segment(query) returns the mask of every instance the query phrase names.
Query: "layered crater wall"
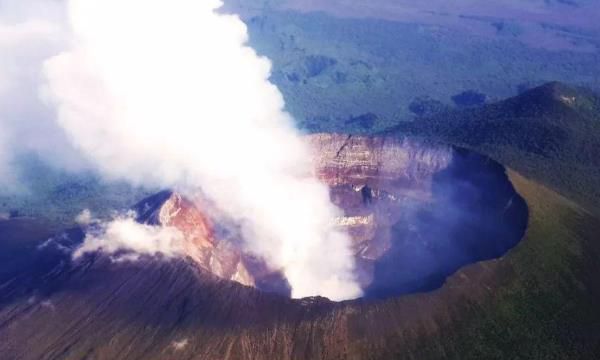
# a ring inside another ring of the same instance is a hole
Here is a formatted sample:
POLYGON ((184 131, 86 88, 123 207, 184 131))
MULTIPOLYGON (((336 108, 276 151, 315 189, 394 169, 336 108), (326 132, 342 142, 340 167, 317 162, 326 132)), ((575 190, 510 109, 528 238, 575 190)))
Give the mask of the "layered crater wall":
POLYGON ((475 262, 500 257, 520 241, 527 226, 527 207, 523 199, 517 194, 500 164, 472 152, 447 146, 427 144, 410 138, 398 139, 379 137, 342 136, 326 134, 309 137, 318 155, 316 163, 320 178, 330 186, 333 202, 344 210, 346 216, 339 220, 351 236, 357 264, 357 274, 366 298, 381 298, 431 290, 442 286, 446 278, 462 267, 475 262))
MULTIPOLYGON (((355 273, 366 298, 383 298, 439 288, 448 276, 467 264, 501 256, 517 244, 523 235, 527 224, 527 207, 510 183, 502 166, 482 156, 449 146, 431 145, 416 140, 325 134, 318 134, 305 137, 314 152, 315 171, 320 179, 329 186, 332 202, 343 210, 344 216, 332 221, 350 234, 356 265, 355 273)), ((214 209, 201 199, 188 200, 175 193, 163 192, 145 200, 136 206, 140 221, 176 227, 184 234, 186 254, 200 267, 220 277, 269 292, 290 296, 290 288, 280 269, 272 269, 258 256, 244 252, 243 239, 224 232, 213 213, 214 209)))

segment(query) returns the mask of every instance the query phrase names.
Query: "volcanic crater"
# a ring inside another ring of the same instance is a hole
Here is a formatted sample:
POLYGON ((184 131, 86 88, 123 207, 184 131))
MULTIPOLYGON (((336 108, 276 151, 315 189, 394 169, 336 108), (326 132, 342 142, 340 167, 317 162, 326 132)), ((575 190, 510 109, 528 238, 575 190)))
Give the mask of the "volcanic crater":
MULTIPOLYGON (((346 230, 351 237, 356 266, 355 275, 366 299, 379 299, 413 293, 430 291, 442 286, 447 277, 468 264, 500 257, 516 245, 524 235, 528 220, 527 205, 514 189, 501 165, 485 157, 469 151, 449 146, 432 144, 409 138, 372 137, 332 134, 316 134, 305 137, 315 153, 314 161, 318 177, 329 186, 332 202, 343 210, 344 216, 334 220, 336 225, 346 230)), ((197 199, 189 200, 176 193, 165 191, 144 200, 135 206, 140 222, 176 227, 184 234, 186 254, 200 267, 216 276, 267 292, 290 296, 291 290, 282 272, 268 267, 260 258, 245 252, 240 238, 227 234, 197 199)))

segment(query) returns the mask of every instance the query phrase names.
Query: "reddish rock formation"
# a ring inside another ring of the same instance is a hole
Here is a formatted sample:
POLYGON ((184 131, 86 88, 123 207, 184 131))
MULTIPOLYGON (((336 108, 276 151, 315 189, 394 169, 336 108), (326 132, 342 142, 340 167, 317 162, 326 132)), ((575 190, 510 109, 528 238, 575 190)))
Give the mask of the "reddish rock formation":
POLYGON ((371 184, 406 184, 406 187, 414 187, 425 190, 430 183, 432 175, 444 169, 450 165, 453 153, 451 148, 446 146, 426 146, 418 141, 383 137, 372 137, 332 134, 317 134, 306 137, 313 150, 315 158, 315 166, 319 177, 331 186, 351 184, 352 185, 371 184))

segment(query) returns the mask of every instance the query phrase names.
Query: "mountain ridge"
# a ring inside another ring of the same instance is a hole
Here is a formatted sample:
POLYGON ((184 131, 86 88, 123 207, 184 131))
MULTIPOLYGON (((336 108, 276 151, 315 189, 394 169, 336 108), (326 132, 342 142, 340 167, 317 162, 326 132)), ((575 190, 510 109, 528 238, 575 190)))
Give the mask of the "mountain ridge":
POLYGON ((509 99, 477 108, 445 112, 408 122, 404 122, 384 132, 401 136, 412 135, 468 148, 487 155, 527 176, 531 177, 574 199, 595 214, 600 214, 600 148, 600 96, 588 89, 571 86, 557 82, 551 82, 509 99))

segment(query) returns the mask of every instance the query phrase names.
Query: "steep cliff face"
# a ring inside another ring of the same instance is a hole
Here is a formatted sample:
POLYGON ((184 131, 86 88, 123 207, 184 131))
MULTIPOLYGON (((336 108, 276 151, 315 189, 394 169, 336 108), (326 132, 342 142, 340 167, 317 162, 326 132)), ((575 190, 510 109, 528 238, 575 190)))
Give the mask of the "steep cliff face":
POLYGON ((335 134, 317 134, 306 137, 313 150, 315 158, 315 165, 318 176, 331 186, 348 184, 357 185, 371 183, 402 182, 414 187, 426 187, 431 181, 432 176, 450 165, 453 153, 451 148, 446 146, 433 146, 409 139, 400 140, 395 138, 358 136, 335 134))
POLYGON ((416 206, 429 206, 433 201, 432 187, 435 175, 446 169, 451 165, 453 158, 453 149, 445 146, 429 146, 410 139, 395 139, 383 137, 370 137, 334 134, 317 134, 306 137, 315 155, 315 169, 319 178, 330 187, 331 200, 344 211, 345 216, 336 222, 351 235, 357 265, 356 274, 363 289, 367 289, 374 280, 376 262, 392 247, 392 227, 405 216, 414 213, 416 206))
POLYGON ((164 191, 140 202, 134 208, 138 215, 138 221, 150 224, 177 228, 183 235, 183 251, 198 267, 226 280, 235 281, 243 285, 260 288, 265 278, 280 282, 272 285, 281 293, 287 294, 287 287, 276 270, 270 270, 263 261, 250 254, 243 253, 240 243, 242 239, 230 238, 219 235, 215 229, 216 225, 210 215, 214 215, 215 211, 203 197, 197 196, 193 199, 186 199, 180 194, 169 191, 164 191))

